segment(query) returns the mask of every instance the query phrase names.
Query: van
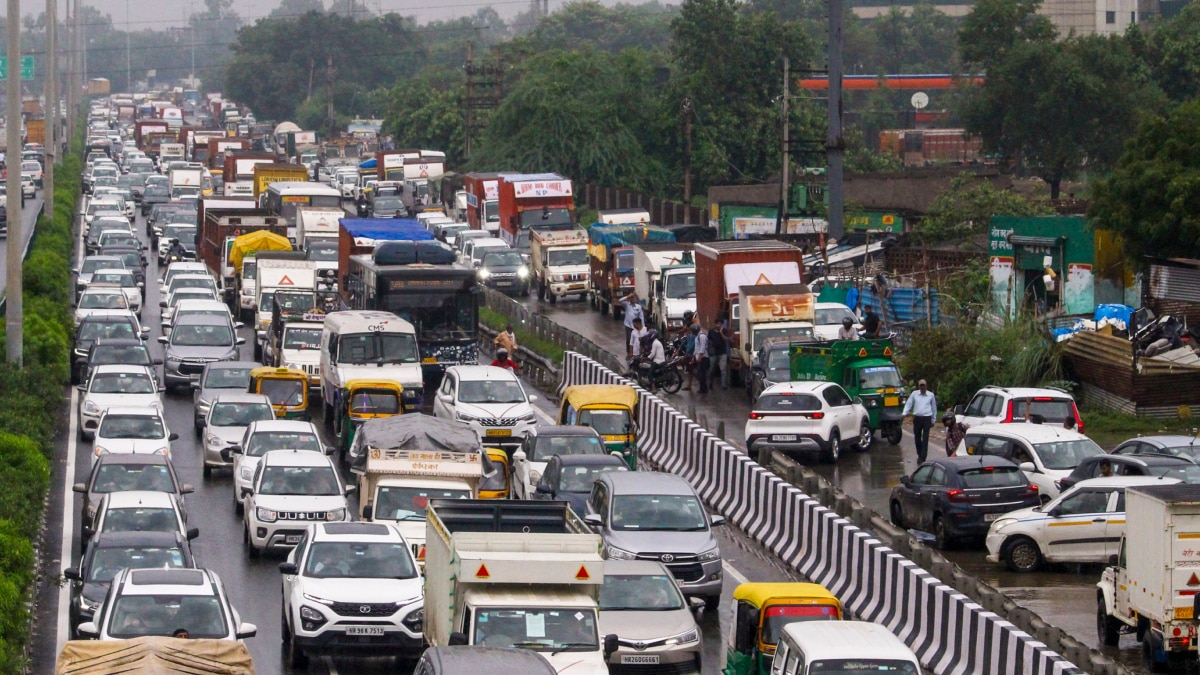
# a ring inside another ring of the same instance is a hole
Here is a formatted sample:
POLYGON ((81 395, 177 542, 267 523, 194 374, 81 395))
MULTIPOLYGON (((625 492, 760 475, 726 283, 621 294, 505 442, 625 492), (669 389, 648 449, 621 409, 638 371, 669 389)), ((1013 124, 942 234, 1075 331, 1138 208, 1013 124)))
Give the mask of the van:
POLYGON ((469 267, 478 268, 481 266, 483 257, 486 252, 491 252, 510 249, 509 245, 500 238, 490 237, 492 238, 483 238, 468 242, 463 254, 462 264, 469 267))
POLYGON ((788 624, 782 631, 771 667, 770 675, 808 675, 816 673, 886 673, 890 675, 922 675, 921 664, 911 649, 897 637, 881 625, 858 621, 807 621, 788 624))
POLYGON ((423 398, 424 386, 421 362, 414 325, 392 313, 373 310, 357 310, 330 313, 325 317, 320 346, 320 365, 322 397, 325 408, 325 419, 334 419, 347 383, 355 379, 390 380, 402 385, 405 407, 418 408, 423 398))
POLYGON ((455 250, 460 260, 462 259, 462 255, 467 243, 472 240, 483 238, 492 238, 493 234, 489 231, 485 230, 468 230, 460 232, 456 239, 455 250))

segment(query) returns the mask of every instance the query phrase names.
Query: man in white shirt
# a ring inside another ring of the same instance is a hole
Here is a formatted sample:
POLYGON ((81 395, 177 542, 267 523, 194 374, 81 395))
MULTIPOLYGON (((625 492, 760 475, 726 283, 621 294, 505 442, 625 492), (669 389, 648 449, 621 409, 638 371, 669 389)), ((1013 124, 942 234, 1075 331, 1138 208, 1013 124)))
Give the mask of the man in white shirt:
POLYGON ((918 464, 924 463, 927 457, 929 433, 937 413, 937 404, 934 392, 928 391, 926 381, 922 378, 918 384, 918 391, 911 394, 905 404, 902 415, 913 418, 913 428, 914 438, 917 454, 918 464))
POLYGON ((632 320, 632 325, 628 334, 629 338, 627 342, 627 355, 631 360, 641 355, 641 343, 642 339, 647 333, 647 329, 643 328, 643 320, 639 317, 632 320))
POLYGON ((849 317, 845 317, 842 321, 842 326, 838 329, 837 340, 842 341, 851 341, 859 339, 859 335, 853 324, 853 320, 849 317))
POLYGON ((618 302, 623 308, 623 318, 627 344, 632 338, 632 334, 634 327, 634 322, 641 320, 644 324, 644 313, 636 292, 627 295, 619 299, 618 302))
POLYGON ((701 330, 698 323, 693 323, 689 328, 695 338, 693 353, 694 365, 694 372, 699 375, 699 394, 703 395, 709 392, 709 370, 708 337, 706 332, 701 330))

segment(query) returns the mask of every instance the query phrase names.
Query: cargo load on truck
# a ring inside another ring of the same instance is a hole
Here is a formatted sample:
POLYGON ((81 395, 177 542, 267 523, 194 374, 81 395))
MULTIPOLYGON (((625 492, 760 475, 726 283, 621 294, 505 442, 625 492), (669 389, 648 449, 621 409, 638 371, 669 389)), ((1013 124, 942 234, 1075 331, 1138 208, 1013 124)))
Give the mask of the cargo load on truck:
POLYGON ((800 283, 742 286, 732 289, 738 300, 737 310, 738 324, 737 332, 741 337, 737 349, 742 371, 743 381, 749 381, 749 370, 764 342, 769 339, 795 341, 814 339, 815 297, 807 285, 800 283))
POLYGON ((56 663, 55 675, 125 675, 129 673, 144 675, 166 675, 203 673, 215 675, 253 675, 255 671, 252 659, 243 642, 231 640, 205 639, 190 639, 152 636, 123 640, 72 640, 65 643, 56 663))
POLYGON ((621 307, 617 301, 635 290, 634 270, 635 266, 632 246, 651 243, 674 243, 674 235, 664 228, 655 225, 639 224, 611 224, 595 223, 588 228, 590 273, 590 293, 593 305, 603 314, 611 313, 615 318, 622 314, 621 307))
POLYGON ((287 229, 283 220, 262 210, 240 207, 253 204, 248 202, 233 202, 234 208, 219 208, 225 200, 201 200, 203 211, 198 232, 198 257, 208 268, 215 278, 226 302, 234 306, 241 276, 241 261, 246 252, 268 248, 264 241, 273 241, 275 247, 280 246, 277 239, 263 239, 267 234, 275 235, 291 248, 284 236, 287 229), (252 234, 257 236, 245 240, 235 255, 235 241, 252 234))

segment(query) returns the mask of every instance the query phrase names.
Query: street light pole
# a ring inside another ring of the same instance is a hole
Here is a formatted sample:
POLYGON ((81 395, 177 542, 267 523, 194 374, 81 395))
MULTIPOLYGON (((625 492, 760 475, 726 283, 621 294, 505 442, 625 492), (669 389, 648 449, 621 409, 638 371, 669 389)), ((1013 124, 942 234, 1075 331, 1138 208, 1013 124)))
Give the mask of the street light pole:
POLYGON ((24 241, 22 224, 20 164, 21 146, 22 106, 20 80, 20 0, 7 0, 7 55, 8 67, 7 78, 6 149, 8 244, 6 251, 7 288, 6 295, 6 351, 7 361, 21 367, 23 359, 23 288, 22 282, 24 241))

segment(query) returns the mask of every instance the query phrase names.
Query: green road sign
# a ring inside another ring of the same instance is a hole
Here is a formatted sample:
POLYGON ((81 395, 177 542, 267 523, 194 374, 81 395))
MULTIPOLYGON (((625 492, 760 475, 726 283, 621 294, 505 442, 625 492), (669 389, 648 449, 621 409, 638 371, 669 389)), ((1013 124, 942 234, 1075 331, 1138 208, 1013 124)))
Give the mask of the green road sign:
MULTIPOLYGON (((34 56, 30 55, 26 56, 22 56, 20 60, 20 78, 24 80, 30 80, 34 78, 34 56)), ((0 56, 0 80, 6 80, 8 68, 7 57, 0 56)))

